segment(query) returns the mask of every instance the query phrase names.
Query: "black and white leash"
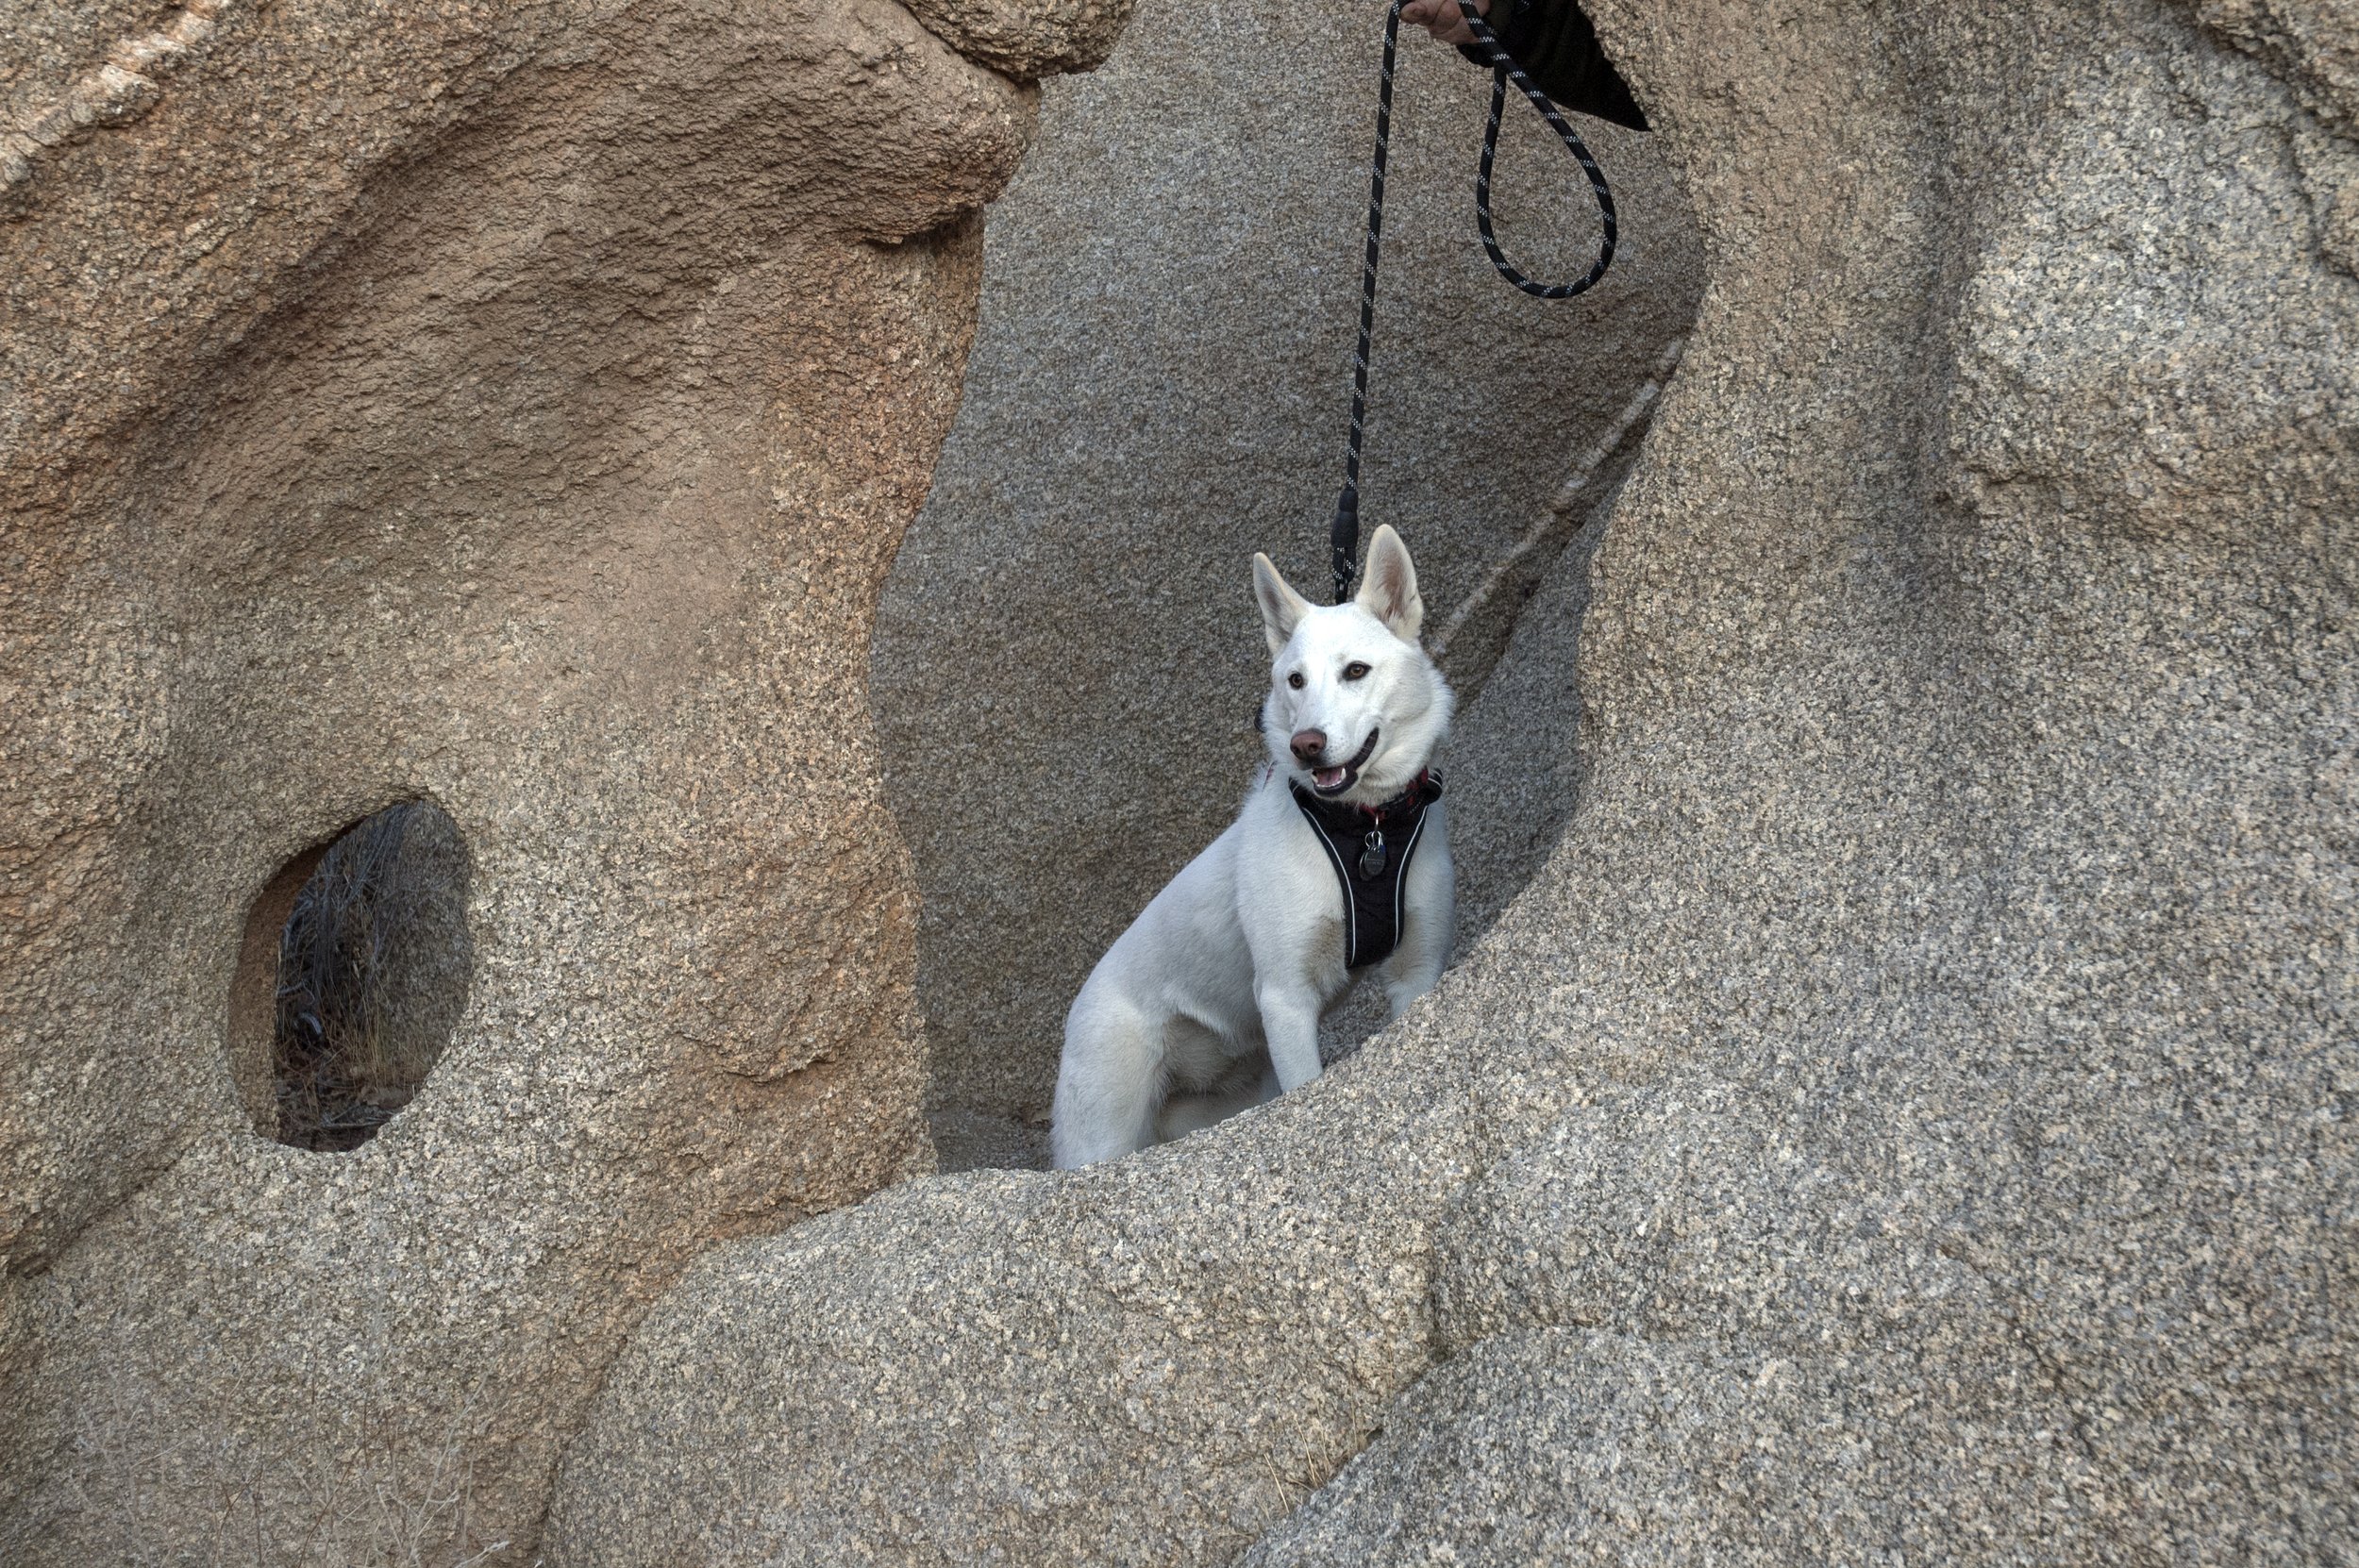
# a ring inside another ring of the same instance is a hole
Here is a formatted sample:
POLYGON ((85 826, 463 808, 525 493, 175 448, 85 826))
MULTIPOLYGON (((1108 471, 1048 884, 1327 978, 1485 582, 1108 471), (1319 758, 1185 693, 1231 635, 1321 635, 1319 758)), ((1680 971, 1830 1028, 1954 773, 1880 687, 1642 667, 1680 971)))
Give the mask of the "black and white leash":
MULTIPOLYGON (((1500 275, 1522 292, 1543 299, 1568 299, 1592 288, 1609 269, 1617 244, 1617 223, 1612 194, 1604 174, 1574 128, 1501 45, 1471 0, 1456 0, 1471 33, 1494 64, 1493 91, 1476 181, 1477 225, 1487 256, 1500 275), (1538 284, 1512 265, 1497 242, 1490 206, 1490 190, 1507 89, 1511 80, 1539 112, 1581 165, 1595 194, 1602 229, 1598 256, 1584 277, 1570 283, 1538 284)), ((1337 604, 1345 601, 1357 570, 1359 488, 1379 262, 1380 258, 1383 203, 1399 25, 1403 0, 1390 0, 1384 33, 1361 300, 1345 479, 1330 529, 1330 554, 1337 604)))

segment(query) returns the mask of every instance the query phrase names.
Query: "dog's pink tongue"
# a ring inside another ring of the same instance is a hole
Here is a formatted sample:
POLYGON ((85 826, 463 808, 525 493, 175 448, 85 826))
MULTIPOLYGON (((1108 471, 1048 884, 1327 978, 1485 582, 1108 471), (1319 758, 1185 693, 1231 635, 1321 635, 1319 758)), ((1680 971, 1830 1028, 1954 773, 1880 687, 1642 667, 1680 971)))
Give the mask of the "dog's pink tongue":
POLYGON ((1323 790, 1330 789, 1341 783, 1346 776, 1347 769, 1342 767, 1315 771, 1313 776, 1315 786, 1323 790))

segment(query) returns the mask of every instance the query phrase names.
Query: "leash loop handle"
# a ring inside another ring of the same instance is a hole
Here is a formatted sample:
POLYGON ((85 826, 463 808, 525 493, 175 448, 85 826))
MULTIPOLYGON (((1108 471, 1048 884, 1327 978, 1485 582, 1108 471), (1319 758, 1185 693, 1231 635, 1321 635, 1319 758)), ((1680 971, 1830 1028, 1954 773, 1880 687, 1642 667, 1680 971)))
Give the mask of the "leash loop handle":
MULTIPOLYGON (((1494 65, 1493 92, 1476 181, 1477 225, 1487 257, 1502 277, 1524 292, 1544 299, 1565 299, 1586 292, 1606 275, 1617 246, 1617 222, 1613 196, 1603 172, 1570 124, 1503 47, 1470 0, 1457 0, 1463 17, 1494 65), (1602 238, 1597 259, 1584 277, 1571 283, 1543 284, 1531 279, 1508 260, 1497 241, 1490 206, 1491 186, 1507 86, 1512 81, 1548 123, 1585 173, 1598 204, 1602 238)), ((1335 604, 1345 602, 1357 571, 1359 495, 1376 293, 1380 255, 1384 195, 1402 0, 1391 0, 1386 15, 1366 233, 1345 479, 1329 533, 1335 604)))
POLYGON ((1476 181, 1476 206, 1479 234, 1489 259, 1501 276, 1528 295, 1550 300, 1575 297, 1595 286, 1608 272, 1618 244, 1618 223, 1612 192, 1600 166, 1568 121, 1504 48, 1470 0, 1457 0, 1463 18, 1494 66, 1493 91, 1476 181), (1595 195, 1601 229, 1598 254, 1585 275, 1571 283, 1545 284, 1534 281, 1509 262, 1496 238, 1490 203, 1491 186, 1507 86, 1512 81, 1543 118, 1581 168, 1595 195))

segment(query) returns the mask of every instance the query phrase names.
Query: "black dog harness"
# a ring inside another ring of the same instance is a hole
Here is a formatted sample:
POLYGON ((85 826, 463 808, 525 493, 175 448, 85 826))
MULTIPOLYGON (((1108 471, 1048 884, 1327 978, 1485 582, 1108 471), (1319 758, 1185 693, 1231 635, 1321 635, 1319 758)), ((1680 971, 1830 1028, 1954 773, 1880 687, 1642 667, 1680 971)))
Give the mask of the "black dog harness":
POLYGON ((1402 794, 1375 807, 1327 802, 1290 779, 1294 799, 1326 852, 1341 885, 1347 968, 1353 971, 1386 959, 1397 948, 1405 924, 1405 876, 1422 833, 1428 808, 1445 792, 1440 776, 1422 771, 1402 794))

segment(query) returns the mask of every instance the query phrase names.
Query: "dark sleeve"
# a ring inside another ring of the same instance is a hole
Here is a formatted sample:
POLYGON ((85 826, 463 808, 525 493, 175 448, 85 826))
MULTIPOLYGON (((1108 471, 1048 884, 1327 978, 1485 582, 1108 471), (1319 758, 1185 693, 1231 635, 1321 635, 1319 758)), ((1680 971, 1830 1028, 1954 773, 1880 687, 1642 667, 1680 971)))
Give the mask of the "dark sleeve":
MULTIPOLYGON (((1650 128, 1628 86, 1600 47, 1593 25, 1576 0, 1495 0, 1487 19, 1500 42, 1539 88, 1563 108, 1642 131, 1650 128)), ((1479 46, 1467 45, 1460 52, 1486 69, 1490 62, 1479 46)))

